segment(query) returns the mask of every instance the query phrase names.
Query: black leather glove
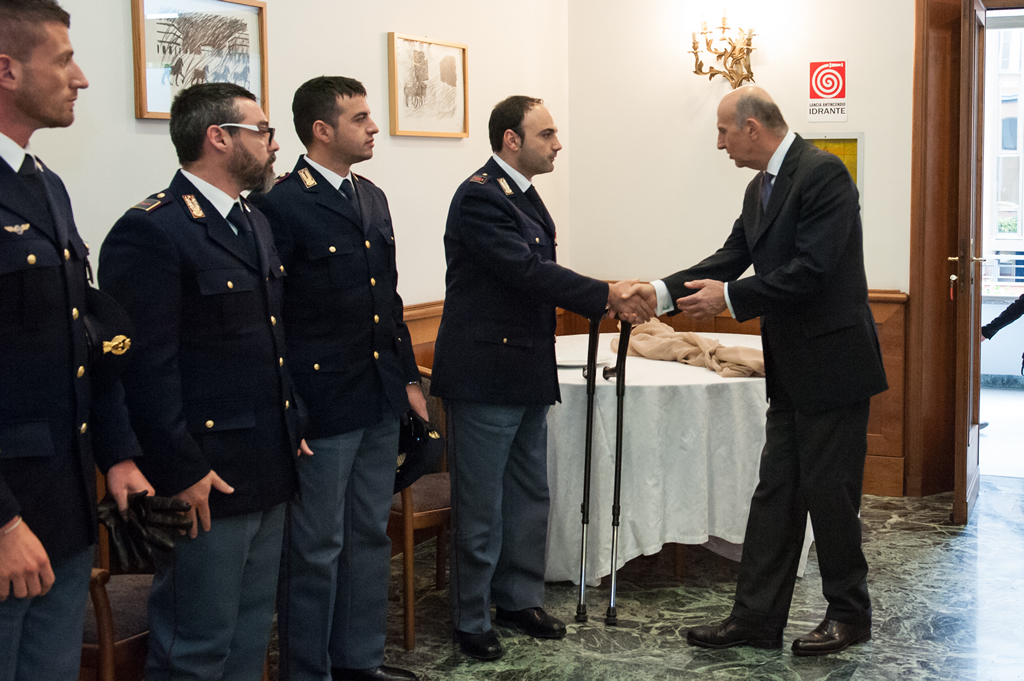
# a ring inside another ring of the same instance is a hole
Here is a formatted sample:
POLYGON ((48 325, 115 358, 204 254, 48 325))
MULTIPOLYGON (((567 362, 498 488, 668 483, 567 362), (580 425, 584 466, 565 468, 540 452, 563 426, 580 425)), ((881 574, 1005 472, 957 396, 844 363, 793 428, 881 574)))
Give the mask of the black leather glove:
POLYGON ((179 514, 192 508, 188 503, 178 499, 157 496, 151 497, 145 491, 128 495, 128 509, 124 518, 119 511, 115 499, 108 494, 98 506, 98 516, 101 523, 107 528, 113 550, 111 557, 117 563, 118 573, 138 573, 153 572, 152 549, 169 550, 174 546, 173 533, 178 530, 189 530, 193 521, 179 514))

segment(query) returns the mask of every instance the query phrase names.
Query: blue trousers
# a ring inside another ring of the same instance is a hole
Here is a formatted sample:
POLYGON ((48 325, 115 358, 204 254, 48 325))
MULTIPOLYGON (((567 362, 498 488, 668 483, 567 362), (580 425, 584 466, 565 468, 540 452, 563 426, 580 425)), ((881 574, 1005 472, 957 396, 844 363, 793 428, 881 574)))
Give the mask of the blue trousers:
POLYGON ((449 460, 452 496, 452 555, 450 571, 450 606, 455 629, 470 633, 482 633, 491 629, 490 608, 492 603, 505 610, 518 610, 543 606, 546 538, 550 501, 547 480, 546 446, 547 442, 546 405, 498 405, 450 400, 446 403, 449 460))
POLYGON ((391 547, 386 531, 392 500, 398 449, 399 421, 390 415, 374 426, 307 442, 314 455, 298 460, 299 497, 289 505, 285 546, 282 557, 278 602, 281 678, 291 681, 330 681, 332 668, 366 669, 383 663, 391 547))
POLYGON ((0 606, 0 681, 76 681, 79 673, 83 628, 93 556, 93 546, 52 566, 55 576, 55 583, 47 594, 34 598, 15 598, 11 594, 0 606))
POLYGON ((146 681, 252 681, 260 679, 271 632, 285 515, 285 504, 278 504, 268 510, 213 520, 209 532, 200 531, 196 539, 178 536, 172 552, 155 552, 156 571, 148 605, 150 636, 146 672, 146 681))

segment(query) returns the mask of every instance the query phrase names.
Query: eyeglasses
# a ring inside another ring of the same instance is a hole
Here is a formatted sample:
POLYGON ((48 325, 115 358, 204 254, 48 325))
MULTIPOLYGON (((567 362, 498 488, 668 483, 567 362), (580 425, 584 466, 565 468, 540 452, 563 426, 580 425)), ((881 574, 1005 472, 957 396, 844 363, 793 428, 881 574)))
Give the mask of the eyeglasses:
POLYGON ((262 134, 269 134, 269 137, 267 141, 267 145, 270 146, 273 142, 275 134, 275 128, 271 127, 261 128, 256 125, 249 124, 229 123, 219 124, 218 127, 225 128, 232 127, 246 129, 262 134))

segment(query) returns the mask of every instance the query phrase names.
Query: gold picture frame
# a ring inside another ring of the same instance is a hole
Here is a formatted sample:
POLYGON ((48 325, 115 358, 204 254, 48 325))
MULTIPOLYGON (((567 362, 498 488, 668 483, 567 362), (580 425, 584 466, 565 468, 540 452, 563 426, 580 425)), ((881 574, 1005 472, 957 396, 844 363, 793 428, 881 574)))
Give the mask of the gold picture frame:
POLYGON ((269 116, 269 92, 266 2, 258 0, 132 0, 132 22, 136 119, 169 119, 171 102, 178 91, 200 82, 230 82, 238 84, 254 93, 265 113, 269 116))
POLYGON ((425 37, 388 32, 390 131, 391 136, 468 137, 468 45, 432 39, 425 37))

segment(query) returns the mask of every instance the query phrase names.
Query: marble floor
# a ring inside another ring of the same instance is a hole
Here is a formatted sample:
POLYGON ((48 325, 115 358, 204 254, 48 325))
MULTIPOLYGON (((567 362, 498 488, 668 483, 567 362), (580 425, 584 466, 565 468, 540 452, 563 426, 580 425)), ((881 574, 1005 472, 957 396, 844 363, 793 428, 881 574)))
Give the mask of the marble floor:
MULTIPOLYGON (((387 663, 415 670, 425 680, 495 679, 500 681, 555 680, 714 679, 847 679, 1024 680, 1024 479, 984 476, 977 508, 967 528, 950 525, 951 494, 919 498, 864 497, 864 546, 871 567, 870 582, 874 604, 874 637, 871 642, 825 658, 796 658, 789 650, 765 651, 742 648, 712 651, 690 647, 684 642, 687 627, 723 618, 729 613, 736 572, 734 563, 698 547, 687 547, 682 578, 676 576, 672 550, 634 560, 620 571, 618 594, 619 628, 606 627, 600 620, 607 604, 608 587, 587 590, 591 621, 582 625, 573 622, 578 589, 570 584, 548 584, 548 610, 568 622, 569 635, 562 642, 539 641, 498 628, 507 654, 498 662, 482 663, 463 656, 452 641, 445 592, 433 589, 433 541, 420 546, 417 553, 417 649, 402 650, 401 575, 400 557, 393 562, 387 663)), ((813 548, 805 577, 798 582, 786 641, 814 628, 826 610, 813 548)))
POLYGON ((982 388, 980 399, 980 420, 989 422, 989 426, 980 431, 979 465, 982 474, 1012 477, 1024 477, 1024 419, 1024 390, 1013 390, 989 388, 982 388))

